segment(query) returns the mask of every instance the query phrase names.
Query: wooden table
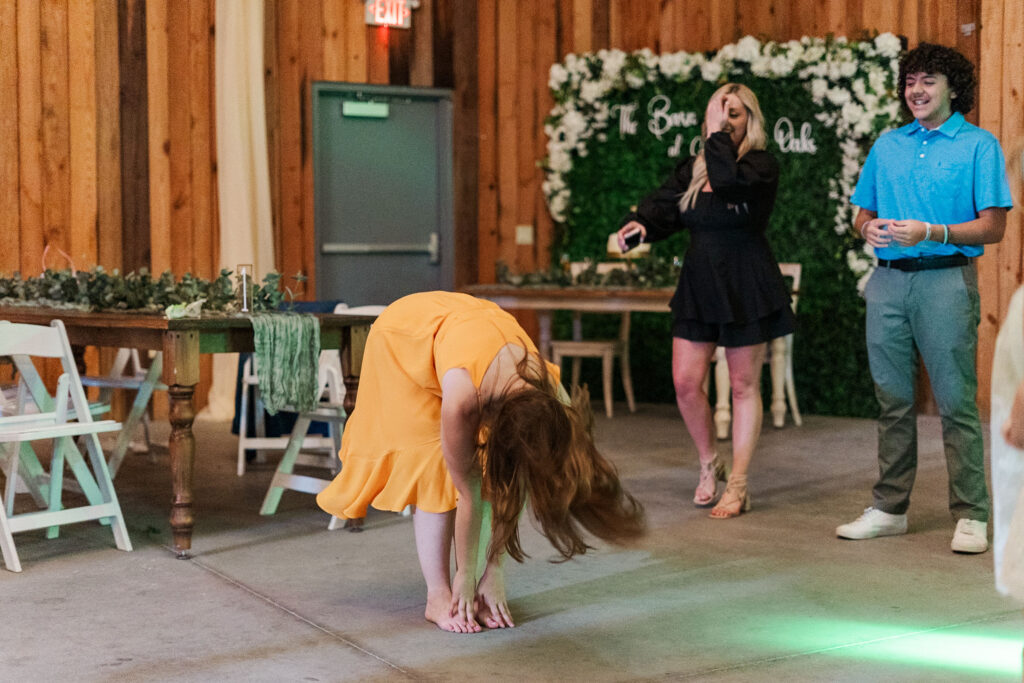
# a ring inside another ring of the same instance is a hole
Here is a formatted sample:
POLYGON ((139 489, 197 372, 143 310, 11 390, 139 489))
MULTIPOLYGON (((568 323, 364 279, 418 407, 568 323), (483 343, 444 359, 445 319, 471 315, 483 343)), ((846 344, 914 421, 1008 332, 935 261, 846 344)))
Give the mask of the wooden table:
MULTIPOLYGON (((670 313, 669 304, 675 288, 575 287, 542 287, 481 284, 464 287, 465 292, 494 302, 505 309, 535 310, 537 314, 539 329, 538 349, 545 358, 551 358, 552 313, 557 310, 610 313, 635 311, 670 313)), ((787 340, 785 336, 770 341, 770 371, 772 390, 770 409, 775 427, 783 426, 786 409, 785 386, 787 340)), ((719 349, 716 358, 715 378, 717 399, 714 418, 718 438, 727 439, 731 419, 729 377, 725 354, 719 349)))
MULTIPOLYGON (((169 387, 171 432, 169 442, 169 455, 172 478, 172 505, 170 515, 174 549, 180 557, 188 557, 194 523, 192 483, 196 447, 192 427, 195 415, 194 390, 199 380, 199 360, 200 354, 253 351, 253 328, 247 316, 210 314, 199 318, 170 320, 160 314, 89 312, 48 308, 0 307, 0 319, 18 323, 49 324, 52 319, 63 320, 71 345, 129 347, 163 352, 163 382, 169 387)), ((321 325, 321 348, 339 349, 346 388, 345 407, 350 412, 354 406, 363 347, 373 316, 317 314, 321 325)))
POLYGON ((537 314, 539 329, 538 349, 545 358, 551 358, 550 351, 553 313, 557 310, 606 313, 643 312, 670 313, 668 305, 675 288, 647 288, 543 287, 517 287, 506 285, 479 284, 465 287, 464 292, 495 302, 504 309, 534 310, 537 314))

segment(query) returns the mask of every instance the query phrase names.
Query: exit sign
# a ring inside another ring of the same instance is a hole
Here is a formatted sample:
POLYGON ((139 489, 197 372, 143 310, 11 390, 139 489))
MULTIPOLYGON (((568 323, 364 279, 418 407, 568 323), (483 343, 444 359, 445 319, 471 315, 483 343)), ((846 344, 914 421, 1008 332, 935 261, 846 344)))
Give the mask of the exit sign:
POLYGON ((365 0, 365 23, 369 25, 382 26, 411 29, 411 21, 412 9, 420 4, 415 0, 365 0))

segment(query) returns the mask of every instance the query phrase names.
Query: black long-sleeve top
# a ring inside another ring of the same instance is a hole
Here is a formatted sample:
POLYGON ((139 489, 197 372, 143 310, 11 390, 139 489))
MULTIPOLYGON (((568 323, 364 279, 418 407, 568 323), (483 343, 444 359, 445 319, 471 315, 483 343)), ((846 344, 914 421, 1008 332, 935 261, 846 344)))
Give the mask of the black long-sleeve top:
POLYGON ((641 201, 636 211, 622 221, 636 220, 646 227, 646 241, 659 241, 683 229, 691 230, 691 239, 671 308, 676 316, 708 323, 751 322, 789 305, 789 294, 765 236, 778 187, 779 167, 773 155, 766 150, 751 150, 737 160, 737 149, 728 133, 719 132, 707 137, 704 152, 711 192, 700 192, 694 207, 680 212, 679 201, 691 181, 694 157, 679 163, 663 184, 641 201))

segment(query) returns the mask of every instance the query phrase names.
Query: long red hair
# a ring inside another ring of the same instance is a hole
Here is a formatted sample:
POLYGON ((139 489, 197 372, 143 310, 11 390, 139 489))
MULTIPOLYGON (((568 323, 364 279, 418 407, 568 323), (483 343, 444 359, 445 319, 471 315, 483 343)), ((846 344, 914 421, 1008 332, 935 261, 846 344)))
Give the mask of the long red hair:
POLYGON ((645 520, 642 505, 621 486, 615 467, 597 451, 592 435, 593 419, 586 390, 575 390, 569 405, 561 399, 562 391, 539 356, 528 354, 517 364, 517 374, 529 385, 524 389, 507 390, 481 405, 481 434, 487 435, 478 446, 478 456, 482 464, 482 496, 492 505, 492 537, 488 552, 489 558, 503 550, 518 562, 524 559, 518 528, 519 517, 528 499, 532 515, 542 532, 565 560, 590 549, 582 530, 609 542, 621 544, 645 533, 645 520))

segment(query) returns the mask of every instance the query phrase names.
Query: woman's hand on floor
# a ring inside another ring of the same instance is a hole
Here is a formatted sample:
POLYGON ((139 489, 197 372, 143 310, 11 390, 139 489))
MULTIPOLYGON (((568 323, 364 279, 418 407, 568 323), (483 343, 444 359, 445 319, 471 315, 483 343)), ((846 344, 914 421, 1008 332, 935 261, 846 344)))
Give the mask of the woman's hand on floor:
POLYGON ((503 572, 500 566, 492 564, 487 567, 477 587, 477 617, 483 625, 489 628, 510 628, 515 626, 508 607, 504 581, 503 572))

